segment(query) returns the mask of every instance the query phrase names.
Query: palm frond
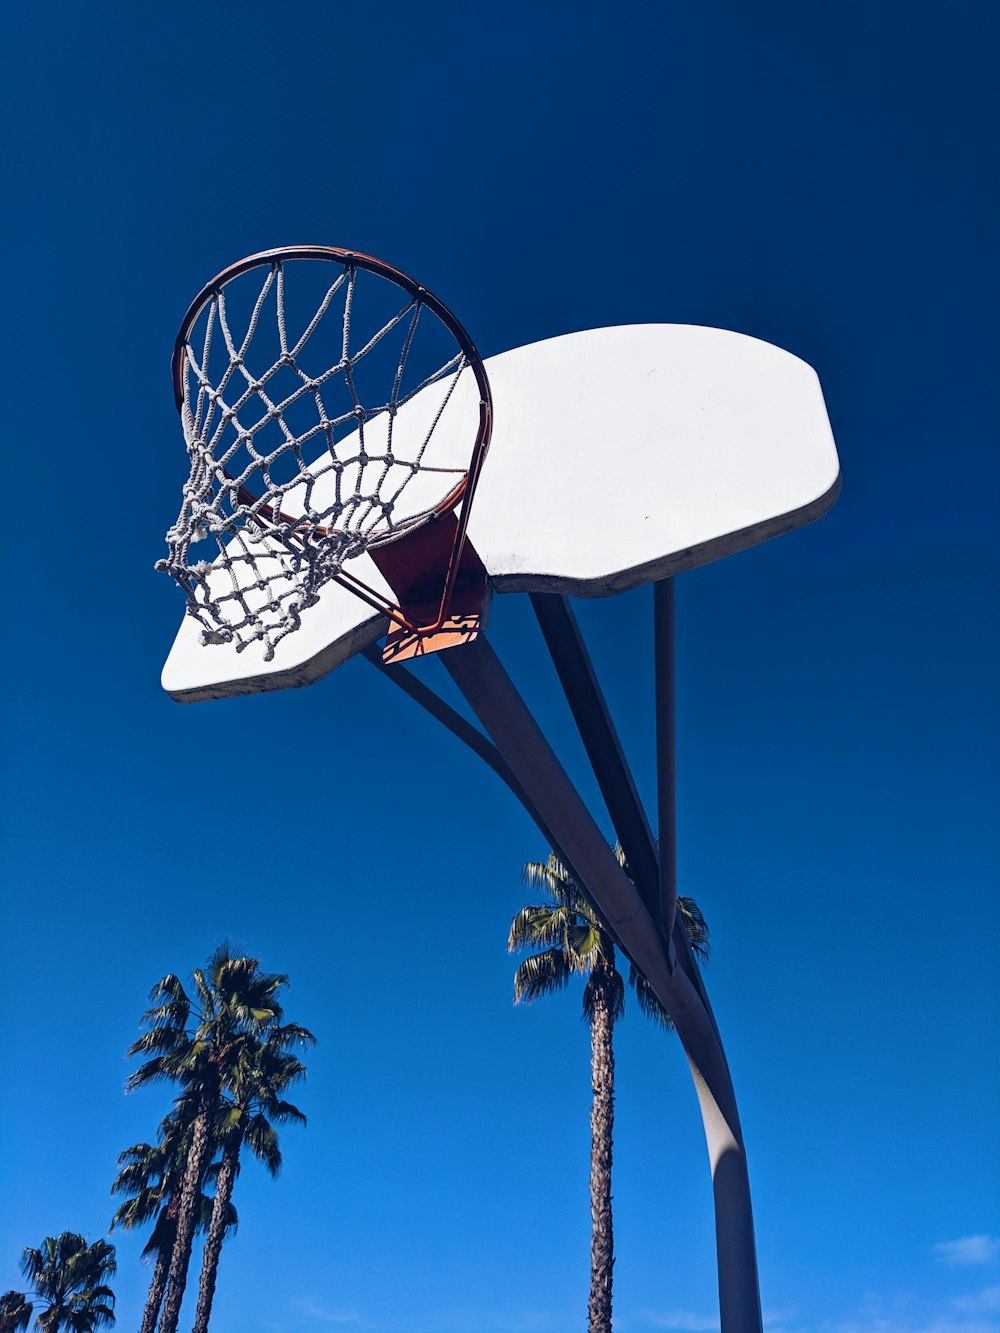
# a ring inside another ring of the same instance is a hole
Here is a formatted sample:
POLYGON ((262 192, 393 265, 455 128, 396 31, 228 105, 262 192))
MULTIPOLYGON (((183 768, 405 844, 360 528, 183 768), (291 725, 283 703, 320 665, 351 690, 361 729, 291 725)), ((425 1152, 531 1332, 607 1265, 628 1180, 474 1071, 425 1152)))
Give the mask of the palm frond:
POLYGON ((589 1024, 593 1024, 599 995, 603 997, 604 1004, 609 1014, 612 1026, 623 1017, 625 1006, 625 991, 624 980, 616 968, 607 968, 602 966, 591 971, 584 989, 582 1019, 589 1024))
POLYGON ((190 1007, 187 1001, 182 1001, 172 998, 159 1005, 146 1010, 142 1016, 142 1024, 151 1027, 170 1027, 184 1030, 190 1016, 190 1007))
POLYGON ((208 1017, 212 1015, 214 1011, 213 996, 211 988, 202 969, 198 968, 192 970, 192 980, 201 1005, 204 1016, 208 1017))
POLYGON ((299 1108, 290 1103, 280 1100, 276 1102, 267 1104, 267 1116, 276 1123, 289 1123, 293 1122, 307 1124, 307 1117, 299 1108))
POLYGON ((150 1235, 142 1251, 141 1258, 147 1259, 155 1255, 169 1254, 173 1247, 176 1234, 176 1214, 168 1207, 162 1209, 158 1215, 150 1235))
POLYGON ((564 987, 573 973, 564 951, 560 949, 551 949, 524 959, 516 970, 514 978, 514 1003, 529 1002, 564 987))
POLYGON ((606 925, 591 900, 576 882, 568 870, 553 853, 545 863, 529 863, 522 869, 522 879, 529 886, 542 888, 556 902, 603 929, 606 925))
POLYGON ((678 895, 677 902, 678 917, 694 954, 703 960, 707 960, 711 953, 708 927, 700 908, 694 898, 678 895))
POLYGON ((181 1001, 189 999, 180 980, 175 974, 169 973, 152 988, 149 994, 149 1000, 155 1004, 161 1003, 166 999, 175 999, 181 1001))
POLYGON ((317 1039, 311 1031, 297 1024, 283 1024, 271 1030, 268 1039, 276 1041, 283 1049, 295 1044, 312 1047, 316 1045, 317 1039))
POLYGON ((566 906, 528 905, 521 909, 514 918, 510 928, 507 945, 508 952, 515 952, 523 948, 562 945, 573 915, 566 906))
POLYGON ((52 1238, 47 1238, 43 1245, 43 1249, 29 1247, 24 1247, 19 1264, 22 1275, 35 1285, 44 1271, 47 1257, 42 1253, 44 1249, 49 1250, 53 1243, 52 1238))
POLYGON ((217 1134, 220 1139, 239 1127, 244 1114, 243 1108, 237 1104, 222 1103, 215 1119, 217 1134))
POLYGON ((568 891, 572 883, 568 870, 554 853, 550 853, 545 862, 527 862, 522 871, 522 880, 529 887, 542 889, 558 903, 566 905, 568 900, 568 891))
POLYGON ((29 1327, 34 1306, 27 1298, 25 1293, 10 1290, 0 1295, 0 1333, 16 1333, 29 1327))
POLYGON ((127 1056, 163 1054, 186 1044, 186 1036, 182 1031, 169 1027, 151 1028, 143 1033, 131 1045, 127 1051, 127 1056))
POLYGON ((163 1054, 145 1063, 127 1077, 125 1085, 126 1091, 130 1092, 147 1085, 167 1081, 177 1081, 191 1066, 190 1051, 184 1053, 172 1052, 163 1054))
POLYGON ((667 1011, 656 995, 650 983, 634 965, 630 963, 629 982, 633 989, 641 1013, 669 1031, 674 1029, 674 1024, 667 1011))
POLYGON ((265 1115, 259 1114, 251 1118, 247 1128, 245 1141, 255 1158, 263 1163, 272 1175, 278 1174, 282 1161, 277 1134, 265 1115))
POLYGON ((114 1245, 104 1240, 98 1240, 88 1244, 84 1242, 83 1250, 78 1257, 79 1269, 100 1280, 114 1276, 117 1272, 116 1250, 114 1245))
MULTIPOLYGON (((121 1168, 137 1165, 146 1168, 151 1161, 159 1157, 162 1151, 159 1147, 143 1142, 125 1149, 119 1153, 117 1161, 121 1168)), ((112 1187, 112 1193, 117 1192, 112 1187)))
POLYGON ((143 1225, 158 1214, 169 1192, 161 1185, 153 1187, 147 1187, 137 1190, 132 1197, 126 1200, 115 1210, 109 1229, 113 1230, 117 1226, 127 1230, 133 1230, 143 1225))
POLYGON ((114 1292, 110 1288, 105 1285, 99 1285, 80 1294, 88 1299, 100 1301, 107 1301, 113 1304, 115 1300, 114 1292))
POLYGON ((579 963, 576 970, 583 971, 595 966, 602 961, 613 959, 614 953, 612 944, 605 932, 592 922, 588 922, 584 925, 572 925, 568 930, 566 936, 566 947, 579 963))

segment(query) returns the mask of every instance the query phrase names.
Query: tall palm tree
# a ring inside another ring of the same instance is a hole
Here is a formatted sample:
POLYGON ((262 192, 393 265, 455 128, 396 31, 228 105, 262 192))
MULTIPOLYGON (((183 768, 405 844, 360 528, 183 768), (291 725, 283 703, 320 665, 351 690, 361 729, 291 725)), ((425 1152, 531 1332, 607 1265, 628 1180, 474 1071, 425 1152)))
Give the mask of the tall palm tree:
POLYGON ((283 1012, 277 994, 288 979, 284 974, 262 973, 258 958, 234 956, 226 944, 211 956, 207 968, 193 970, 193 1000, 173 973, 165 976, 151 992, 152 1007, 142 1016, 147 1029, 129 1050, 129 1054, 149 1057, 129 1078, 126 1086, 130 1091, 147 1084, 167 1080, 178 1081, 193 1100, 195 1110, 176 1220, 176 1229, 158 1333, 176 1333, 185 1287, 198 1211, 200 1187, 216 1146, 213 1131, 223 1091, 240 1061, 244 1046, 263 1039, 268 1028, 281 1023, 283 1012))
MULTIPOLYGON (((589 1333, 611 1333, 614 1252, 611 1185, 614 1101, 613 1029, 625 1010, 625 983, 617 967, 613 938, 595 908, 553 853, 545 863, 528 863, 524 869, 524 882, 543 891, 549 901, 524 907, 512 921, 508 941, 509 952, 537 949, 519 964, 514 977, 515 1002, 530 1001, 564 987, 575 974, 586 977, 583 995, 583 1018, 590 1026, 592 1095, 590 1192, 592 1221, 590 1290, 588 1305, 589 1333)), ((696 955, 708 957, 708 931, 703 917, 693 898, 678 897, 678 916, 696 955)), ((641 1011, 664 1028, 672 1029, 672 1022, 644 976, 630 962, 629 979, 641 1011)), ((628 872, 620 846, 614 852, 628 872)))
POLYGON ((287 1050, 292 1045, 313 1045, 316 1039, 304 1028, 292 1024, 273 1027, 263 1042, 245 1044, 229 1079, 220 1112, 217 1134, 222 1152, 203 1259, 194 1333, 207 1333, 216 1284, 218 1266, 236 1177, 239 1172, 243 1145, 276 1176, 282 1161, 275 1125, 296 1121, 305 1124, 306 1116, 297 1108, 281 1096, 292 1083, 304 1078, 307 1068, 287 1050))
MULTIPOLYGON (((112 1193, 127 1196, 114 1213, 111 1228, 137 1229, 153 1220, 153 1228, 141 1257, 153 1261, 153 1270, 139 1333, 154 1333, 164 1294, 176 1232, 177 1220, 192 1126, 193 1110, 190 1098, 177 1098, 173 1112, 161 1122, 156 1145, 141 1143, 124 1150, 119 1156, 119 1171, 112 1185, 112 1193)), ((195 1231, 208 1229, 213 1202, 202 1190, 199 1194, 195 1231)), ((230 1203, 223 1224, 224 1230, 236 1229, 237 1213, 230 1203)), ((210 1164, 206 1174, 209 1179, 218 1174, 218 1164, 210 1164)))
POLYGON ((115 1323, 114 1294, 106 1281, 116 1273, 115 1247, 102 1240, 89 1244, 81 1234, 65 1232, 56 1237, 46 1237, 39 1248, 25 1248, 19 1267, 31 1286, 31 1294, 9 1291, 0 1298, 0 1330, 9 1333, 28 1328, 33 1312, 36 1328, 44 1333, 91 1333, 115 1323))

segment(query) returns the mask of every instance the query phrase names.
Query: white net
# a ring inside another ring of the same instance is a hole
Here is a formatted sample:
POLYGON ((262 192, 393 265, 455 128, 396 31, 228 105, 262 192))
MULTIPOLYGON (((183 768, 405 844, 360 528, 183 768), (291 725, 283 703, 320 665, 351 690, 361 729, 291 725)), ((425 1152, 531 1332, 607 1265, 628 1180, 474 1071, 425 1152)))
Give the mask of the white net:
POLYGON ((155 567, 170 574, 187 594, 189 613, 201 623, 203 644, 231 643, 238 652, 258 641, 268 661, 282 638, 299 628, 303 612, 318 602, 320 588, 339 574, 346 561, 421 521, 449 500, 466 475, 476 423, 457 434, 439 429, 445 412, 471 395, 454 393, 470 363, 453 335, 419 296, 348 263, 298 261, 258 267, 216 291, 199 314, 185 344, 181 417, 191 466, 178 519, 167 533, 168 555, 155 567), (456 457, 455 437, 465 440, 465 458, 456 457), (294 269, 295 291, 285 277, 294 269))

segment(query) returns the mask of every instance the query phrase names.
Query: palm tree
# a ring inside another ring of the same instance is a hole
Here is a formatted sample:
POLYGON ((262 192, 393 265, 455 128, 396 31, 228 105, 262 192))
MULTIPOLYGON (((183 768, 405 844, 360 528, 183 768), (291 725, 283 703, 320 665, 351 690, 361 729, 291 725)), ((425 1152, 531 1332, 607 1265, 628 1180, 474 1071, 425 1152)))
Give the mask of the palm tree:
MULTIPOLYGON (((543 889, 549 902, 524 907, 513 919, 508 938, 508 950, 539 949, 519 963, 514 979, 515 1002, 530 1001, 564 987, 575 974, 587 977, 583 993, 583 1017, 591 1030, 591 1076, 592 1080, 590 1197, 592 1219, 590 1292, 588 1305, 589 1333, 611 1333, 614 1256, 611 1187, 614 1097, 613 1030, 625 1007, 625 984, 617 966, 613 940, 602 918, 558 858, 551 853, 545 863, 527 863, 523 878, 530 887, 543 889)), ((695 954, 708 957, 708 932, 703 916, 692 898, 678 897, 678 915, 695 954)), ((641 1011, 663 1027, 672 1029, 672 1022, 644 976, 630 962, 629 979, 641 1011)), ((620 846, 614 852, 628 872, 620 846)))
POLYGON ((29 1327, 34 1306, 27 1299, 25 1294, 11 1290, 0 1295, 0 1333, 16 1333, 29 1327))
POLYGON ((65 1232, 57 1237, 46 1237, 39 1249, 28 1247, 23 1251, 20 1266, 22 1272, 31 1285, 31 1301, 27 1294, 10 1291, 0 1296, 0 1330, 9 1333, 28 1328, 33 1312, 36 1328, 45 1333, 58 1333, 61 1329, 73 1333, 90 1333, 115 1323, 114 1307, 115 1297, 106 1281, 116 1273, 115 1247, 100 1239, 89 1245, 81 1234, 65 1232), (36 1313, 36 1303, 43 1307, 36 1313))
MULTIPOLYGON (((119 1154, 119 1171, 112 1186, 112 1193, 128 1196, 113 1214, 111 1228, 136 1229, 155 1219, 151 1234, 142 1252, 142 1258, 153 1260, 153 1271, 139 1333, 154 1333, 161 1307, 176 1233, 176 1227, 187 1156, 190 1144, 193 1112, 190 1098, 177 1098, 174 1111, 161 1122, 156 1146, 140 1142, 119 1154)), ((212 1201, 203 1191, 199 1192, 196 1230, 207 1230, 212 1211, 212 1201)), ((225 1215, 224 1229, 235 1229, 238 1223, 235 1209, 230 1205, 225 1215)), ((205 1177, 212 1178, 218 1173, 218 1164, 210 1164, 205 1177)))
POLYGON ((282 1161, 275 1125, 295 1121, 305 1123, 306 1117, 298 1108, 282 1099, 285 1089, 305 1076, 306 1068, 296 1057, 288 1053, 288 1046, 314 1044, 316 1039, 305 1029, 292 1024, 272 1027, 263 1043, 246 1042, 231 1075, 220 1112, 217 1134, 223 1150, 203 1259, 194 1333, 207 1333, 216 1284, 218 1265, 243 1145, 276 1176, 282 1161))
POLYGON ((240 1061, 244 1047, 263 1039, 268 1028, 281 1023, 283 1012, 277 997, 288 976, 261 972, 258 958, 234 956, 225 944, 211 956, 207 968, 192 971, 194 1001, 174 974, 167 974, 151 992, 152 1007, 142 1016, 147 1029, 127 1053, 150 1057, 127 1079, 127 1090, 166 1080, 178 1081, 195 1106, 176 1222, 176 1229, 158 1333, 176 1333, 185 1287, 198 1211, 199 1190, 217 1144, 213 1132, 223 1091, 240 1061))

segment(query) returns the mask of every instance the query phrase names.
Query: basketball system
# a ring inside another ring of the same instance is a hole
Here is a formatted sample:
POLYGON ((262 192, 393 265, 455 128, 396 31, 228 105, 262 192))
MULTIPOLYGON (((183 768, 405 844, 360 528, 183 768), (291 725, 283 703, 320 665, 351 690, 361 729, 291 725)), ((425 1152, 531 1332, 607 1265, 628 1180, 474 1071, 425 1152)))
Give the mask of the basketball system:
POLYGON ((817 376, 807 364, 766 342, 718 329, 662 324, 593 329, 523 346, 484 360, 449 307, 413 279, 378 259, 333 247, 289 247, 257 254, 230 267, 203 289, 184 317, 175 347, 172 376, 191 467, 162 568, 182 586, 188 608, 163 670, 163 688, 185 703, 308 685, 359 654, 477 753, 512 790, 670 1014, 691 1068, 705 1130, 713 1182, 722 1333, 763 1333, 747 1163, 732 1079, 705 985, 676 912, 674 788, 673 577, 810 522, 828 512, 839 492, 839 462, 817 376), (652 585, 658 791, 654 821, 644 810, 568 597, 606 596, 652 585), (511 593, 528 595, 628 865, 626 873, 486 637, 491 598, 511 593), (473 726, 406 667, 407 660, 436 653, 482 727, 473 726))

